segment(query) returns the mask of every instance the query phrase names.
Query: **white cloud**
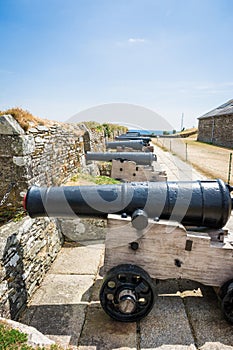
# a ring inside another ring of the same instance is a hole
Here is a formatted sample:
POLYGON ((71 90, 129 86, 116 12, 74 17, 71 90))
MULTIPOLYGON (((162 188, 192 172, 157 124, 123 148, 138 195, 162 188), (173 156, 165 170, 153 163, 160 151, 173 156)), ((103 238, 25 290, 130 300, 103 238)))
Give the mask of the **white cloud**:
POLYGON ((134 38, 132 37, 125 40, 115 42, 117 43, 115 44, 119 47, 126 47, 134 45, 138 45, 147 44, 151 42, 147 39, 143 38, 134 38))
POLYGON ((143 38, 129 38, 128 41, 128 43, 133 44, 140 43, 144 43, 147 41, 143 38))

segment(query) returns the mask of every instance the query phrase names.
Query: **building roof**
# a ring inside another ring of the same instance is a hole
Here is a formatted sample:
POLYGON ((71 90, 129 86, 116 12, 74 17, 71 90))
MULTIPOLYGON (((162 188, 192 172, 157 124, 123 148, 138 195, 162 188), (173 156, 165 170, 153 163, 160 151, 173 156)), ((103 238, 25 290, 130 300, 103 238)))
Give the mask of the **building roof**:
POLYGON ((200 117, 197 119, 202 119, 211 117, 225 115, 229 114, 233 114, 233 99, 232 99, 227 102, 214 109, 200 117))

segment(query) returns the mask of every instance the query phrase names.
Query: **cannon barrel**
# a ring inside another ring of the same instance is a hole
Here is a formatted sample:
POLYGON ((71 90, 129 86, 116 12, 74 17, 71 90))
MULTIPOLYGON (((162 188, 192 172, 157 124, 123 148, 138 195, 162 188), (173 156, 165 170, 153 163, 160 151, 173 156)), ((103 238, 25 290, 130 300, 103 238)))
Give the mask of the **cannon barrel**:
POLYGON ((208 180, 204 181, 159 182, 125 183, 117 185, 48 187, 38 187, 34 186, 29 189, 24 200, 24 205, 30 216, 35 217, 47 216, 54 217, 91 216, 99 216, 106 215, 110 213, 125 213, 131 216, 139 209, 143 211, 150 218, 154 218, 175 220, 185 225, 219 228, 223 227, 228 220, 232 209, 232 199, 230 195, 231 188, 221 180, 208 180))
POLYGON ((151 152, 105 152, 107 153, 99 152, 86 152, 86 160, 103 161, 110 162, 113 160, 119 160, 123 162, 126 161, 134 161, 136 164, 141 165, 151 165, 152 163, 153 162, 157 160, 156 155, 151 152))
POLYGON ((124 148, 126 147, 131 148, 135 150, 142 150, 145 145, 146 147, 146 144, 141 140, 121 140, 123 141, 118 140, 120 141, 106 142, 106 148, 109 149, 117 149, 115 148, 120 147, 124 148))
POLYGON ((151 139, 150 137, 137 136, 123 135, 119 135, 121 136, 117 136, 116 135, 115 140, 119 141, 122 140, 140 140, 144 142, 144 144, 150 144, 148 143, 152 140, 151 139))

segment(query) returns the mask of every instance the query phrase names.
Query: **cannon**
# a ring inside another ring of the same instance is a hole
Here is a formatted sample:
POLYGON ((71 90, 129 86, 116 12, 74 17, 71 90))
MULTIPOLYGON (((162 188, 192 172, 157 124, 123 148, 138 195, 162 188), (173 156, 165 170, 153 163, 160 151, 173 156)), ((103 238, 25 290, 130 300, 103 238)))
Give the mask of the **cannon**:
POLYGON ((128 132, 126 133, 115 137, 115 140, 142 140, 147 146, 151 140, 151 138, 146 136, 141 136, 140 133, 134 132, 128 132))
POLYGON ((161 280, 171 278, 181 278, 190 279, 219 289, 223 313, 227 320, 233 323, 233 237, 223 228, 229 220, 233 206, 231 193, 233 188, 219 180, 164 182, 125 183, 117 185, 50 187, 38 187, 34 186, 29 189, 24 200, 24 207, 32 218, 44 216, 58 217, 87 216, 108 216, 108 229, 106 238, 104 267, 101 271, 105 274, 100 292, 100 301, 104 311, 114 319, 125 322, 133 322, 141 319, 147 315, 152 308, 156 297, 154 280, 161 280))
POLYGON ((226 223, 230 215, 232 206, 232 200, 230 196, 229 186, 225 185, 221 180, 210 180, 208 181, 155 182, 135 183, 128 183, 113 185, 89 186, 41 187, 34 186, 29 189, 25 198, 25 206, 28 212, 31 217, 45 216, 64 217, 78 215, 94 215, 98 216, 115 213, 121 214, 124 213, 131 216, 136 210, 141 209, 149 217, 169 220, 173 214, 173 220, 180 221, 183 225, 204 226, 215 228, 222 228, 226 223))
POLYGON ((129 148, 134 150, 138 150, 142 151, 142 149, 147 145, 141 140, 124 140, 120 141, 106 142, 106 148, 109 149, 117 149, 118 147, 123 148, 129 148))
POLYGON ((156 155, 151 152, 105 152, 107 153, 99 152, 88 152, 90 151, 86 152, 86 159, 87 161, 91 160, 98 161, 103 161, 110 162, 113 160, 119 160, 120 162, 131 161, 132 161, 139 165, 151 165, 154 161, 158 160, 157 159, 156 155))
POLYGON ((143 141, 145 145, 148 145, 151 140, 149 137, 144 137, 140 136, 136 137, 136 136, 131 137, 125 136, 118 136, 114 138, 116 139, 114 140, 118 141, 123 140, 121 141, 126 140, 139 140, 143 141))

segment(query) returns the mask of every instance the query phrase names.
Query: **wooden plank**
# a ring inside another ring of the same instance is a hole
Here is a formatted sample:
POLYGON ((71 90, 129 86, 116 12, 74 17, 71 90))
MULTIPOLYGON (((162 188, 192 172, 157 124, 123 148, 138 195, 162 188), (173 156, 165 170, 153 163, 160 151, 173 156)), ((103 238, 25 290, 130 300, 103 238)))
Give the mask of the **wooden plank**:
POLYGON ((138 232, 132 227, 130 217, 124 219, 119 215, 111 215, 108 216, 108 231, 106 239, 105 259, 104 268, 105 272, 114 266, 124 263, 129 263, 137 265, 143 268, 149 273, 152 278, 162 279, 175 278, 183 278, 197 281, 207 285, 220 286, 226 281, 233 278, 233 247, 225 235, 224 242, 218 241, 212 231, 211 235, 206 232, 187 232, 183 226, 176 222, 161 220, 157 222, 150 220, 147 228, 142 232, 138 232), (134 241, 139 245, 139 250, 131 250, 130 243, 134 241))

